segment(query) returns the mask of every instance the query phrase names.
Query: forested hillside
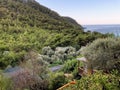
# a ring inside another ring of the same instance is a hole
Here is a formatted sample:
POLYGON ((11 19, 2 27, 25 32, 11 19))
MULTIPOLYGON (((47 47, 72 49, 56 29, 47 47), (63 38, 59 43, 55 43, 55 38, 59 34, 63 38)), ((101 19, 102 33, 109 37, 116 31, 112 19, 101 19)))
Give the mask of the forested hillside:
MULTIPOLYGON (((80 25, 76 25, 73 23, 71 23, 63 18, 64 17, 61 17, 55 12, 41 5, 35 1, 33 0, 1 0, 0 3, 1 7, 0 5, 1 18, 7 19, 6 22, 8 19, 9 18, 9 22, 7 23, 6 24, 14 26, 16 22, 18 26, 26 27, 28 25, 32 27, 36 27, 35 26, 40 28, 52 30, 58 30, 74 28, 79 29, 82 27, 80 25), (12 21, 11 23, 10 21, 11 19, 12 21), (77 28, 75 27, 78 26, 77 28), (19 23, 20 22, 22 23, 19 23)), ((3 24, 5 23, 0 23, 3 24)))
POLYGON ((0 68, 4 68, 9 65, 15 66, 16 65, 20 63, 20 62, 24 60, 24 56, 28 51, 33 50, 34 50, 40 53, 42 48, 45 46, 51 46, 53 49, 58 46, 72 46, 78 49, 79 48, 82 46, 86 45, 86 43, 90 42, 98 38, 102 37, 103 38, 108 36, 95 32, 84 32, 84 31, 81 25, 77 24, 78 23, 74 20, 70 18, 63 17, 48 8, 45 7, 41 5, 34 0, 0 0, 0 68))

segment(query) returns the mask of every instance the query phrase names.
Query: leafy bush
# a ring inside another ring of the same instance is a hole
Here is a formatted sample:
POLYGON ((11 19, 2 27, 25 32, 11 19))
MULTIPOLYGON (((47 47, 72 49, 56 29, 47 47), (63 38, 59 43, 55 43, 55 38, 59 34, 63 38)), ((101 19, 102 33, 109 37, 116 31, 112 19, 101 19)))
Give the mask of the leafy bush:
POLYGON ((12 90, 13 89, 12 86, 13 85, 11 80, 6 77, 0 73, 0 90, 12 90))
POLYGON ((92 68, 104 70, 109 70, 115 68, 113 69, 118 69, 120 68, 119 64, 116 64, 120 62, 120 38, 107 38, 105 39, 99 39, 94 41, 93 43, 89 44, 85 47, 84 48, 82 51, 82 54, 87 58, 88 62, 88 68, 91 68, 92 65, 92 68))
POLYGON ((56 47, 55 54, 55 55, 59 57, 60 60, 63 60, 63 62, 69 59, 71 59, 75 57, 76 57, 76 49, 73 47, 70 46, 66 47, 56 47))
MULTIPOLYGON (((80 79, 82 77, 77 73, 79 73, 78 70, 78 61, 75 59, 71 59, 73 60, 67 60, 69 61, 65 62, 64 67, 60 70, 63 71, 65 73, 72 73, 74 77, 74 79, 80 79)), ((81 64, 80 62, 80 66, 83 66, 82 62, 81 64)))
POLYGON ((42 50, 42 54, 45 55, 47 55, 51 57, 54 53, 54 51, 50 48, 52 47, 47 46, 49 47, 44 47, 42 50))
POLYGON ((24 56, 25 52, 26 51, 22 51, 18 53, 16 53, 12 51, 5 51, 2 53, 1 51, 0 55, 1 53, 0 60, 1 58, 0 63, 0 68, 4 68, 8 66, 9 65, 15 66, 16 65, 20 62, 21 62, 24 56))
POLYGON ((62 86, 68 82, 69 81, 65 78, 64 73, 60 72, 58 73, 51 73, 49 81, 49 90, 55 90, 62 86))
POLYGON ((63 63, 68 60, 73 58, 76 57, 76 52, 75 48, 70 46, 68 47, 56 47, 55 50, 51 49, 51 48, 49 45, 48 47, 44 47, 42 50, 42 55, 40 55, 41 58, 46 61, 50 64, 58 64, 58 65, 63 63))
POLYGON ((39 54, 33 51, 31 51, 27 54, 26 59, 27 61, 22 63, 21 66, 28 69, 29 70, 31 70, 31 72, 40 76, 40 78, 45 79, 43 78, 47 78, 45 77, 48 72, 48 63, 47 62, 43 60, 43 57, 42 59, 40 55, 39 57, 39 54))
POLYGON ((78 61, 74 59, 73 60, 69 60, 65 63, 63 69, 62 67, 62 71, 66 73, 70 73, 74 71, 74 70, 78 68, 78 61))
POLYGON ((120 80, 119 82, 120 78, 120 77, 110 74, 104 74, 100 72, 98 72, 92 75, 83 77, 79 80, 76 82, 78 83, 63 90, 119 90, 120 88, 120 80))

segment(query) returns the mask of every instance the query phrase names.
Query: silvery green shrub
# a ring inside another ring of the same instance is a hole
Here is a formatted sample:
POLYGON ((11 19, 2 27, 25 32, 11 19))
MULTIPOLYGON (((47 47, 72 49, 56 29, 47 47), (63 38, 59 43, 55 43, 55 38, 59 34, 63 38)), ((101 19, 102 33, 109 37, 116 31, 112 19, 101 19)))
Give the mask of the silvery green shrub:
POLYGON ((34 73, 38 74, 42 77, 43 76, 47 73, 48 68, 47 65, 48 67, 48 62, 43 59, 45 58, 41 57, 43 56, 34 51, 31 51, 26 55, 30 58, 27 58, 26 62, 24 62, 22 66, 25 68, 26 68, 33 71, 34 73))
POLYGON ((55 61, 59 61, 60 59, 58 56, 54 55, 52 55, 51 58, 53 62, 55 61))
POLYGON ((70 46, 68 47, 57 47, 55 51, 58 53, 64 53, 68 54, 72 52, 76 52, 76 49, 70 46))
POLYGON ((55 57, 56 55, 59 59, 60 60, 64 61, 67 57, 68 56, 64 53, 55 53, 55 57))
POLYGON ((74 52, 76 52, 76 49, 70 46, 69 47, 68 46, 66 50, 68 54, 74 52))
POLYGON ((44 59, 42 60, 47 62, 50 63, 51 61, 51 57, 50 57, 47 55, 41 55, 41 58, 44 59))
MULTIPOLYGON (((107 70, 114 68, 114 65, 119 62, 120 62, 120 38, 107 38, 103 39, 98 39, 94 41, 90 44, 89 44, 84 48, 83 48, 81 53, 83 54, 88 61, 88 66, 90 65, 94 68, 98 69, 107 70)), ((120 67, 116 67, 119 68, 120 68, 120 67)))
POLYGON ((57 47, 55 51, 55 55, 59 57, 61 60, 65 60, 70 59, 76 56, 76 52, 75 48, 71 47, 71 46, 67 47, 57 47))
POLYGON ((86 47, 84 46, 83 46, 77 51, 76 52, 77 57, 79 55, 81 55, 82 50, 86 47))
POLYGON ((63 62, 68 59, 73 59, 71 58, 76 57, 77 53, 76 55, 76 49, 70 46, 68 47, 56 47, 55 51, 52 50, 51 47, 47 46, 49 47, 44 47, 42 50, 42 52, 39 58, 41 57, 43 60, 49 62, 47 63, 52 63, 58 61, 62 61, 63 62))
POLYGON ((47 55, 51 57, 54 53, 54 51, 50 48, 52 47, 47 46, 49 47, 44 47, 42 50, 42 54, 45 55, 47 55))
POLYGON ((76 52, 71 52, 67 55, 71 55, 72 57, 76 57, 77 53, 76 55, 76 52))

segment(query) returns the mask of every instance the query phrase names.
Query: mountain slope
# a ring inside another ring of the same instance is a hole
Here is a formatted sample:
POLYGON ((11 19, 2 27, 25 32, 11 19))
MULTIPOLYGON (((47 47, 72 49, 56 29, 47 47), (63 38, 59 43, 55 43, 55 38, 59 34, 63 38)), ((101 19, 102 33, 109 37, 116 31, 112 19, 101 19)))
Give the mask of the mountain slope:
MULTIPOLYGON (((18 21, 22 22, 23 27, 24 26, 28 25, 32 27, 36 26, 37 27, 44 28, 42 29, 57 30, 67 29, 74 28, 72 29, 77 28, 74 26, 77 26, 73 24, 75 23, 71 23, 67 20, 60 16, 55 12, 41 5, 35 1, 33 0, 1 0, 0 3, 0 9, 8 13, 4 15, 4 17, 8 17, 12 19, 10 20, 14 20, 13 21, 17 19, 18 21)), ((81 27, 80 25, 76 25, 78 26, 77 29, 80 29, 81 31, 81 27)), ((3 13, 5 12, 0 12, 3 13)))
POLYGON ((77 27, 83 27, 81 26, 73 19, 69 17, 63 17, 65 20, 74 25, 77 27))
POLYGON ((70 18, 62 17, 60 15, 53 11, 41 5, 34 0, 0 0, 0 68, 4 68, 9 65, 10 65, 14 66, 19 64, 21 61, 25 61, 25 59, 24 55, 30 51, 32 50, 36 51, 40 53, 42 48, 45 46, 50 46, 54 49, 55 47, 60 46, 64 47, 65 46, 72 46, 78 49, 82 46, 83 46, 97 38, 102 37, 106 37, 106 35, 103 35, 99 33, 84 32, 81 26, 74 21, 74 20, 70 18))

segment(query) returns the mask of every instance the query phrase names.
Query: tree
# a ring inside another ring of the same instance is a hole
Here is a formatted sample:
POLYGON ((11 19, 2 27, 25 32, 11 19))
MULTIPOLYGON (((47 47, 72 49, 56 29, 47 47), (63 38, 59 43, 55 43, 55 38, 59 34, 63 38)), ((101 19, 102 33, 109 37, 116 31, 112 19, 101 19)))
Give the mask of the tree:
POLYGON ((91 68, 103 70, 110 70, 114 68, 117 69, 119 69, 120 68, 118 64, 118 67, 116 64, 120 62, 120 38, 108 38, 104 39, 99 39, 92 42, 94 43, 88 44, 85 48, 84 46, 84 50, 83 48, 81 52, 82 52, 82 53, 88 61, 87 65, 89 69, 90 68, 91 68), (117 67, 115 68, 115 64, 117 67))

